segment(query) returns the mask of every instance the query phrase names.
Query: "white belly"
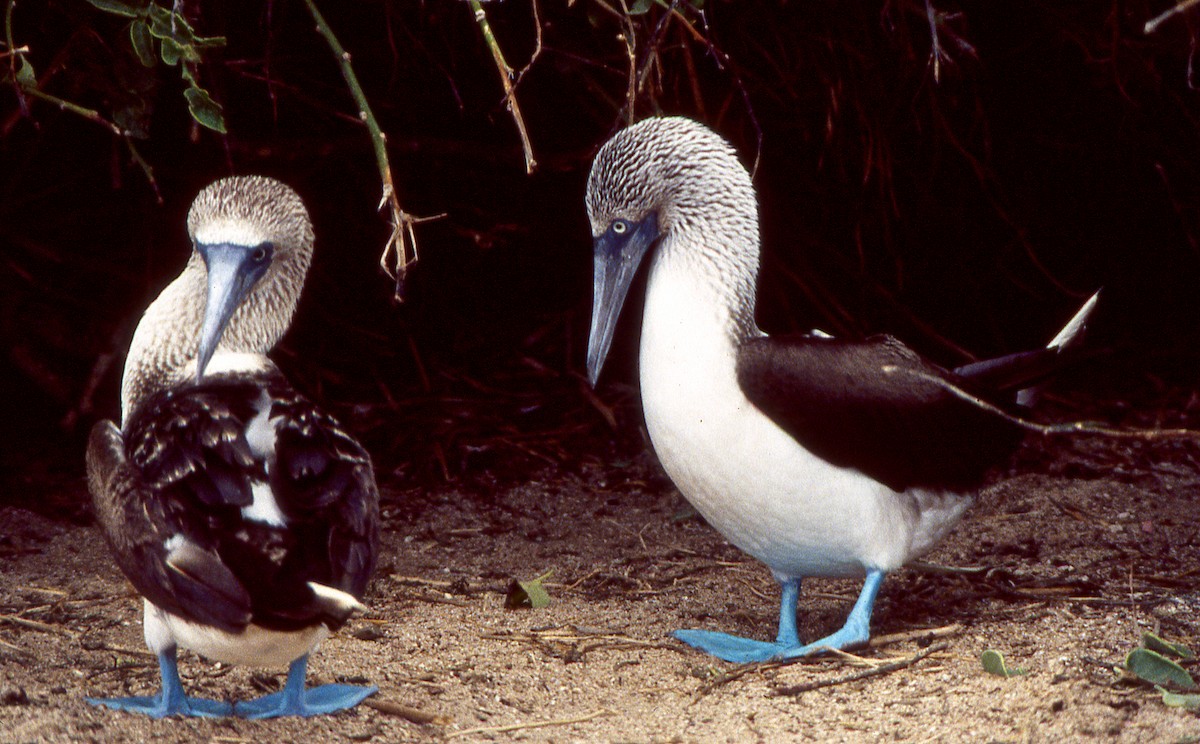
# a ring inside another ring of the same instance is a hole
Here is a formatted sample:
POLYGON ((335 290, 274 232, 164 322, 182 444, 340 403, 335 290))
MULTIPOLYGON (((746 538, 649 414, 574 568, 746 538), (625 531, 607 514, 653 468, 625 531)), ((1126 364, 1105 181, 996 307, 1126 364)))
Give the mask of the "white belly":
POLYGON ((640 357, 641 392, 649 436, 666 472, 703 517, 733 544, 768 565, 780 577, 861 575, 866 568, 893 569, 937 543, 970 505, 969 497, 914 491, 898 493, 856 471, 831 465, 803 448, 746 399, 736 381, 736 352, 719 299, 685 273, 659 258, 651 275, 643 323, 640 357))
POLYGON ((146 600, 144 604, 144 631, 147 644, 154 653, 158 654, 174 645, 193 650, 207 658, 241 666, 264 667, 284 667, 299 657, 311 652, 321 640, 328 636, 328 629, 323 625, 296 631, 285 632, 270 630, 252 624, 240 633, 230 633, 188 621, 165 611, 146 600))

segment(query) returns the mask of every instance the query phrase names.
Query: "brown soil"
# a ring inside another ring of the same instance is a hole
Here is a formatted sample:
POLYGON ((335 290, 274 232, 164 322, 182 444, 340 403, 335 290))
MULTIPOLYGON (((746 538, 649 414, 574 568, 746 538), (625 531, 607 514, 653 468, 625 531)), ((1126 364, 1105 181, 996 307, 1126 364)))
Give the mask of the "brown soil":
MULTIPOLYGON (((843 657, 822 657, 795 664, 740 667, 711 660, 666 635, 678 627, 717 628, 764 638, 773 636, 778 592, 765 568, 732 548, 690 512, 649 461, 584 465, 575 473, 549 469, 529 483, 482 492, 472 488, 386 493, 385 555, 368 599, 372 612, 323 645, 310 665, 310 680, 370 682, 381 687, 375 706, 311 720, 152 720, 93 707, 83 697, 151 693, 158 689, 157 668, 141 643, 140 602, 117 570, 95 528, 61 523, 21 509, 0 510, 0 741, 393 741, 518 739, 532 741, 1060 741, 1094 739, 1137 741, 1200 741, 1200 715, 1166 707, 1152 688, 1121 679, 1116 669, 1146 630, 1200 648, 1200 473, 1193 449, 1160 443, 1131 450, 1109 443, 1024 454, 1023 474, 1001 477, 949 539, 927 558, 931 563, 980 569, 967 574, 912 568, 895 573, 884 585, 872 625, 877 639, 894 641, 843 657), (552 569, 548 609, 506 610, 503 602, 510 577, 530 579, 552 569), (978 657, 992 648, 1029 673, 1006 680, 983 672, 978 657)), ((181 663, 186 689, 213 698, 252 697, 279 686, 283 670, 230 669, 188 654, 181 663)), ((839 625, 860 587, 851 581, 811 580, 802 594, 802 634, 812 638, 839 625)))

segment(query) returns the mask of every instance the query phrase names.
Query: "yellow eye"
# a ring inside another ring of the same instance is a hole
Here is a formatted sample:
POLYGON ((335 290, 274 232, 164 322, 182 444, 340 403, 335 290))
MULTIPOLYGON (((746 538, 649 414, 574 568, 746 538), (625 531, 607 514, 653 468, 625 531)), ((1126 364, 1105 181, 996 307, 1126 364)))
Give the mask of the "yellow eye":
POLYGON ((614 233, 619 235, 623 234, 627 231, 628 227, 628 223, 623 220, 618 220, 613 223, 611 228, 614 233))

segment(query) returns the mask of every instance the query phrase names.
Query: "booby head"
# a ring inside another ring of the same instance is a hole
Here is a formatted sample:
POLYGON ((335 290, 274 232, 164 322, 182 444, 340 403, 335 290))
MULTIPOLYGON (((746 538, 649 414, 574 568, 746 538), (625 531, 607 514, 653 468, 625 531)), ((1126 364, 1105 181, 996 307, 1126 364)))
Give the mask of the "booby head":
POLYGON ((270 177, 241 176, 221 179, 209 185, 193 200, 186 225, 194 249, 184 270, 148 308, 134 333, 123 376, 122 393, 123 420, 127 420, 139 404, 153 394, 187 379, 199 379, 217 351, 265 355, 289 328, 312 257, 314 235, 309 216, 299 196, 288 186, 270 177))
MULTIPOLYGON (((294 294, 298 294, 311 259, 313 231, 307 212, 298 195, 283 183, 266 177, 250 176, 225 178, 211 184, 196 197, 188 216, 188 230, 196 252, 206 266, 206 301, 197 354, 196 379, 200 379, 234 316, 257 287, 261 287, 255 306, 270 305, 281 293, 278 285, 295 283, 294 294)), ((275 345, 286 324, 263 329, 266 337, 260 341, 266 347, 245 350, 263 352, 275 345)), ((243 322, 254 322, 261 313, 243 312, 243 322)))
POLYGON ((589 380, 594 386, 608 354, 619 314, 642 260, 652 252, 667 255, 679 251, 678 260, 700 261, 706 265, 701 273, 722 289, 742 330, 751 326, 758 265, 758 223, 756 198, 750 176, 729 143, 700 123, 681 117, 649 118, 617 133, 596 154, 589 177, 585 202, 594 240, 594 295, 587 364, 589 380))

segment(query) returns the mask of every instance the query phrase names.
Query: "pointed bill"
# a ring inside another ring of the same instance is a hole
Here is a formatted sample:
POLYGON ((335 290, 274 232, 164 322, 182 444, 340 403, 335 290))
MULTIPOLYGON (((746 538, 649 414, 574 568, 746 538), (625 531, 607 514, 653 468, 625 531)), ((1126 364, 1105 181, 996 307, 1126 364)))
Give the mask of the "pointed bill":
POLYGON ((587 367, 589 383, 594 387, 610 348, 620 312, 640 264, 658 236, 656 216, 652 213, 639 222, 634 224, 618 219, 600 236, 594 240, 594 288, 592 318, 588 344, 587 367))
POLYGON ((245 246, 229 244, 217 244, 197 246, 207 266, 207 297, 197 359, 197 382, 203 377, 203 373, 212 357, 231 318, 256 282, 261 278, 269 262, 270 252, 263 246, 245 246))

